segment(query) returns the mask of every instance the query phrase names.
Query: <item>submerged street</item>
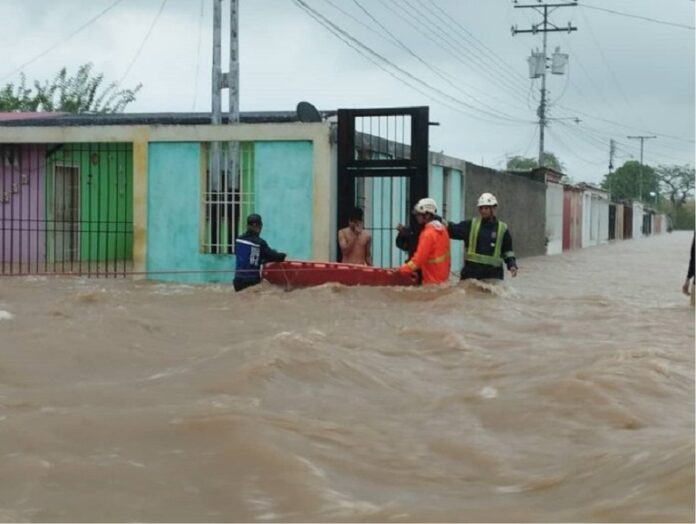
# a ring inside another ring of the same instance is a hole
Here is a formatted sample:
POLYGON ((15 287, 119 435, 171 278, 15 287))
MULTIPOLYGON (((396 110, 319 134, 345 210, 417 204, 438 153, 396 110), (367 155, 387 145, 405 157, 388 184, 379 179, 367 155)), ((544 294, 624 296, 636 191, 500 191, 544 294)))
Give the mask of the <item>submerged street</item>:
POLYGON ((192 286, 111 280, 28 277, 0 279, 0 521, 489 521, 694 521, 694 310, 680 291, 686 272, 692 233, 677 232, 638 240, 630 240, 547 257, 521 258, 519 276, 492 290, 453 281, 447 289, 321 287, 287 292, 264 284, 237 294, 227 285, 192 286))

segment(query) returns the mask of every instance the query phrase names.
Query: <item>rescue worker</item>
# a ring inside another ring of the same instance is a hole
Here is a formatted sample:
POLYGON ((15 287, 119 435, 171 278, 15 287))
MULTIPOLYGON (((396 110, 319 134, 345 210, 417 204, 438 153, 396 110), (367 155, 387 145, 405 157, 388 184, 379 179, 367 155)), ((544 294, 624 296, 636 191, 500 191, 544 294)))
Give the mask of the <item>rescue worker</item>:
POLYGON ((281 262, 285 260, 287 254, 271 249, 265 240, 260 237, 263 226, 262 217, 254 213, 247 216, 247 229, 245 233, 237 238, 235 242, 236 269, 233 283, 235 291, 240 291, 246 288, 257 284, 261 282, 260 266, 267 262, 281 262))
MULTIPOLYGON (((407 252, 409 257, 412 257, 416 250, 418 242, 418 238, 423 228, 423 225, 418 223, 415 218, 415 210, 411 213, 413 217, 409 226, 405 226, 399 223, 396 227, 398 233, 395 242, 396 247, 401 250, 407 252)), ((435 213, 435 219, 443 223, 442 217, 435 213)))
POLYGON ((517 275, 518 269, 512 245, 512 239, 506 223, 497 219, 495 215, 498 204, 496 197, 490 193, 483 193, 478 200, 479 217, 457 223, 448 223, 448 231, 450 238, 464 241, 466 246, 465 261, 464 266, 461 271, 461 279, 504 279, 503 262, 513 277, 517 275))
POLYGON ((410 274, 416 279, 419 270, 422 276, 421 283, 426 285, 442 283, 448 280, 450 271, 450 258, 449 237, 446 227, 436 218, 437 210, 437 203, 432 198, 423 198, 414 206, 414 211, 417 222, 422 226, 422 230, 418 237, 417 247, 412 257, 397 270, 401 273, 410 274))

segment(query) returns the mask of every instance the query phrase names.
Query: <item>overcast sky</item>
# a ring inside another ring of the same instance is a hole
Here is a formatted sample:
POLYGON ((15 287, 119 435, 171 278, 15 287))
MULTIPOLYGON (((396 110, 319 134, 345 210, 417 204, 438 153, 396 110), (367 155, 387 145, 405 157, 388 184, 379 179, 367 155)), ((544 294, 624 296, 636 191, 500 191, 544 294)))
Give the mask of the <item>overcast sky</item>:
MULTIPOLYGON (((361 54, 324 28, 293 0, 240 0, 241 111, 292 110, 303 99, 322 109, 416 105, 430 105, 431 119, 441 124, 431 129, 431 149, 491 167, 504 167, 507 156, 519 155, 537 157, 539 81, 529 80, 527 59, 532 48, 541 47, 542 35, 511 35, 510 26, 527 29, 542 19, 534 9, 515 9, 511 0, 301 0, 337 26, 361 54)), ((649 164, 694 164, 694 2, 690 0, 580 0, 578 7, 559 8, 549 19, 559 26, 576 25, 577 32, 549 33, 549 55, 557 46, 570 55, 566 76, 547 75, 551 117, 555 117, 547 131, 546 150, 557 154, 575 181, 600 182, 608 167, 610 137, 618 141, 616 166, 639 155, 639 144, 626 135, 658 135, 657 139, 646 141, 645 162, 649 164), (621 12, 635 17, 610 13, 596 8, 621 12), (638 16, 668 23, 649 22, 638 16)), ((96 70, 127 88, 142 82, 143 88, 128 112, 209 111, 212 34, 212 0, 122 0, 79 31, 75 32, 112 5, 115 0, 1 0, 0 84, 18 80, 21 70, 31 79, 47 79, 64 65, 73 71, 82 63, 93 61, 96 70)))

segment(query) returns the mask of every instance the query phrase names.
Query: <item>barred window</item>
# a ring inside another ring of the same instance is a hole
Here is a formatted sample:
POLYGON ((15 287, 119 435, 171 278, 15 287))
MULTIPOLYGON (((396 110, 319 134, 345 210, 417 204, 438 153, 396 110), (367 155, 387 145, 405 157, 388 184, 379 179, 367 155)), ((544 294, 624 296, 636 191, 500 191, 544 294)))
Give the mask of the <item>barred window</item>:
POLYGON ((242 143, 231 145, 227 143, 212 142, 204 144, 206 164, 203 198, 204 218, 204 230, 202 234, 202 252, 212 254, 233 254, 235 239, 246 230, 246 217, 254 211, 254 183, 253 168, 254 164, 253 143, 242 143), (238 158, 235 169, 230 164, 231 154, 238 158))

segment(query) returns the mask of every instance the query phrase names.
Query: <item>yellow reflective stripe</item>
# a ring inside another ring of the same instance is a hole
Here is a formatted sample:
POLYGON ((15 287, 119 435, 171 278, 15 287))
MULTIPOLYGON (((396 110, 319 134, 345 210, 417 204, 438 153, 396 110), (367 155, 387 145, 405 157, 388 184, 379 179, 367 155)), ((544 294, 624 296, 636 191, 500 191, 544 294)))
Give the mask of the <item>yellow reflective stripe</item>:
POLYGON ((508 251, 503 254, 503 258, 507 259, 508 258, 515 257, 515 253, 512 251, 508 251))
POLYGON ((465 260, 468 262, 474 262, 486 265, 497 267, 501 267, 503 263, 503 259, 490 256, 477 254, 476 253, 472 254, 466 254, 465 260))
POLYGON ((469 240, 467 247, 467 254, 475 254, 478 235, 479 233, 481 220, 477 218, 473 218, 471 223, 471 227, 470 231, 469 240))
POLYGON ((507 226, 504 222, 498 221, 496 243, 494 249, 493 255, 492 256, 496 258, 500 258, 502 245, 502 239, 507 228, 507 226))
POLYGON ((450 255, 450 254, 449 250, 443 254, 437 257, 430 258, 427 262, 430 263, 439 263, 449 259, 450 255))
POLYGON ((416 271, 418 269, 418 265, 413 262, 413 261, 410 260, 405 263, 407 264, 412 271, 416 271))

